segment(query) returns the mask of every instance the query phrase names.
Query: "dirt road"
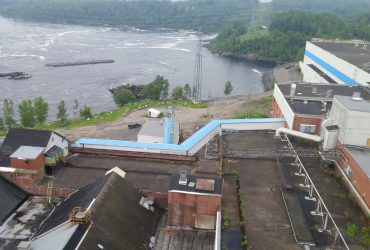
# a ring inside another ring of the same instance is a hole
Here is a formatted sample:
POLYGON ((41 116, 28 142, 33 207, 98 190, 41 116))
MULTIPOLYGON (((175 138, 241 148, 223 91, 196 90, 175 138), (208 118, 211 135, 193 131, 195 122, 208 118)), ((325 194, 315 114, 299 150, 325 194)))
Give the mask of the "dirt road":
MULTIPOLYGON (((271 95, 271 91, 256 95, 230 98, 228 99, 220 99, 209 101, 209 107, 202 109, 189 108, 183 107, 174 109, 176 118, 184 132, 186 136, 193 134, 196 129, 213 119, 229 118, 245 109, 248 101, 249 102, 271 95)), ((90 138, 115 139, 135 141, 140 128, 134 129, 128 129, 127 125, 131 122, 136 122, 144 124, 147 119, 146 115, 147 109, 135 111, 112 123, 104 123, 92 126, 87 126, 68 129, 58 129, 57 132, 65 136, 72 141, 76 141, 77 139, 85 137, 90 138)), ((164 108, 158 108, 158 110, 164 112, 164 108)))

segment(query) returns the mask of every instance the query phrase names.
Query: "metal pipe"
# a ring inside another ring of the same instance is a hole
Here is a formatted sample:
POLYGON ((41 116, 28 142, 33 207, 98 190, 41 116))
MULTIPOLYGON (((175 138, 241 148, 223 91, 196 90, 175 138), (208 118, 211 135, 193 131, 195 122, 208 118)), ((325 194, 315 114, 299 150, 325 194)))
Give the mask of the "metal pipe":
POLYGON ((280 137, 282 133, 283 134, 286 134, 297 137, 313 141, 317 142, 321 142, 322 141, 322 137, 321 136, 313 135, 301 132, 283 127, 277 129, 275 135, 276 137, 280 137))

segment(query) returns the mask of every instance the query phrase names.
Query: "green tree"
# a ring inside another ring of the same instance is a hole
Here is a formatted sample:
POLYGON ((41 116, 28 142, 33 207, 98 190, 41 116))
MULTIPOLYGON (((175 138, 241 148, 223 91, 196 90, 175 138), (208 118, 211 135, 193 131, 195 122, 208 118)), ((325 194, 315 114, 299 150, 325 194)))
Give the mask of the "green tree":
POLYGON ((16 122, 14 118, 14 105, 12 100, 10 99, 4 99, 3 103, 3 107, 4 121, 7 128, 8 129, 12 128, 16 126, 16 122))
POLYGON ((89 119, 93 117, 91 109, 92 108, 86 105, 83 105, 85 106, 81 109, 80 110, 80 117, 87 119, 89 119))
POLYGON ((225 84, 224 90, 224 94, 228 97, 231 93, 233 89, 233 87, 231 81, 227 81, 225 84))
POLYGON ((0 131, 5 131, 5 127, 4 120, 1 116, 0 118, 0 131))
POLYGON ((114 92, 114 100, 117 105, 122 107, 123 106, 128 103, 131 103, 135 101, 136 99, 135 95, 129 90, 125 88, 119 88, 118 90, 114 92))
POLYGON ((19 104, 18 109, 20 117, 20 122, 22 127, 34 127, 35 124, 34 109, 33 105, 31 100, 24 100, 19 104))
POLYGON ((58 108, 57 117, 57 118, 60 124, 62 125, 66 125, 67 123, 67 111, 64 100, 61 100, 59 104, 57 110, 58 108))
POLYGON ((178 100, 178 99, 182 99, 184 98, 184 94, 183 87, 181 86, 176 86, 173 90, 171 95, 173 99, 178 100))
POLYGON ((48 116, 48 112, 49 108, 48 103, 41 97, 38 97, 33 100, 34 110, 35 120, 37 124, 44 124, 48 116))
POLYGON ((191 88, 189 84, 185 84, 183 90, 184 94, 184 98, 189 99, 191 98, 191 88))
POLYGON ((150 83, 144 87, 144 93, 145 97, 153 100, 166 99, 168 96, 169 83, 168 80, 163 77, 164 76, 157 75, 153 82, 150 83))

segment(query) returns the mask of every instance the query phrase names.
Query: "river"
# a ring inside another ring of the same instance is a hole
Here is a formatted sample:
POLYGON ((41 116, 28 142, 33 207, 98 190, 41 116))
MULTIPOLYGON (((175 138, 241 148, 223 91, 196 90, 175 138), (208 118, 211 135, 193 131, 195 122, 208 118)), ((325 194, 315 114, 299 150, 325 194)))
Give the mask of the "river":
MULTIPOLYGON (((127 83, 139 84, 151 82, 156 75, 162 75, 170 81, 170 90, 175 86, 193 82, 196 53, 198 38, 197 33, 190 31, 174 31, 164 30, 147 31, 130 28, 96 27, 88 26, 63 25, 27 22, 0 17, 0 73, 6 73, 18 71, 30 74, 31 78, 24 80, 11 80, 0 77, 0 108, 4 98, 11 98, 15 104, 15 110, 22 100, 29 99, 41 96, 49 103, 49 119, 55 119, 57 106, 60 100, 65 100, 70 115, 72 111, 73 101, 76 97, 80 105, 88 105, 92 107, 93 112, 102 112, 115 107, 111 94, 108 89, 127 83), (71 62, 84 60, 114 60, 114 63, 63 67, 46 67, 47 63, 71 62)), ((267 70, 271 69, 271 65, 254 62, 248 62, 222 57, 211 53, 203 47, 202 68, 203 83, 202 88, 202 98, 206 99, 223 96, 224 83, 229 79, 233 85, 232 95, 256 94, 263 91, 261 80, 262 74, 267 70)), ((210 35, 201 37, 206 40, 215 37, 210 35)))

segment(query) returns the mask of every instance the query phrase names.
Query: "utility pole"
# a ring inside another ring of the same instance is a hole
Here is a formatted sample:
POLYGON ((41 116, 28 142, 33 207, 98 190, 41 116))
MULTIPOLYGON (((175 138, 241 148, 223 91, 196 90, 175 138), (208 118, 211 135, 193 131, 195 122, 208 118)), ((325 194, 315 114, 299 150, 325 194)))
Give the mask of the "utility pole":
POLYGON ((194 74, 193 91, 195 92, 193 95, 193 97, 195 101, 199 101, 201 100, 202 92, 202 42, 201 33, 199 36, 198 44, 197 42, 196 58, 195 65, 194 74))

